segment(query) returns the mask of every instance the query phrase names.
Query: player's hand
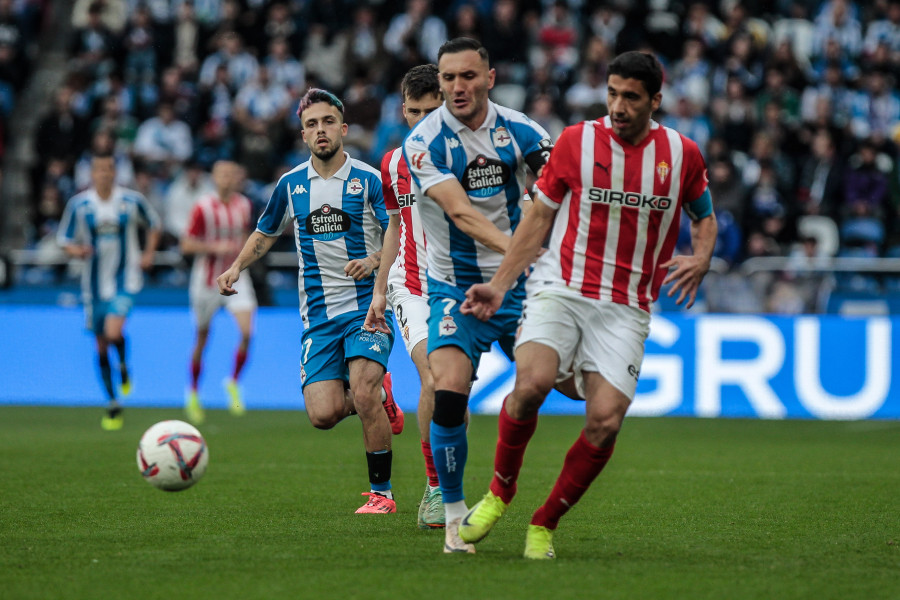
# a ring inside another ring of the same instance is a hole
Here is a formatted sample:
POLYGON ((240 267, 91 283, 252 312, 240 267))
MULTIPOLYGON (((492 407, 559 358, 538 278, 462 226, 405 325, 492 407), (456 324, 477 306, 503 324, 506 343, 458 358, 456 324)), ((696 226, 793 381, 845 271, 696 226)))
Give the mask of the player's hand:
POLYGON ((679 292, 676 304, 680 305, 687 297, 685 308, 689 308, 694 304, 699 287, 710 266, 709 261, 693 255, 678 255, 659 266, 663 268, 672 269, 663 281, 663 285, 674 282, 666 295, 670 297, 679 292))
POLYGON ((368 277, 374 271, 376 266, 373 260, 367 257, 363 259, 354 259, 348 262, 344 269, 345 274, 358 281, 368 277))
POLYGON ((388 326, 385 315, 386 305, 386 298, 383 294, 377 293, 373 293, 373 298, 368 310, 365 320, 364 325, 365 330, 371 332, 381 332, 389 335, 392 332, 388 326))
POLYGON ((240 269, 233 266, 217 277, 216 281, 221 295, 227 296, 234 295, 238 293, 232 286, 237 282, 240 276, 240 269))
POLYGON ((147 271, 153 267, 154 263, 154 252, 145 252, 141 254, 140 266, 142 270, 147 271))
POLYGON ((461 306, 460 309, 463 314, 472 315, 480 320, 485 321, 489 320, 499 309, 503 301, 504 294, 489 283, 485 284, 476 284, 470 287, 466 292, 466 299, 461 306))

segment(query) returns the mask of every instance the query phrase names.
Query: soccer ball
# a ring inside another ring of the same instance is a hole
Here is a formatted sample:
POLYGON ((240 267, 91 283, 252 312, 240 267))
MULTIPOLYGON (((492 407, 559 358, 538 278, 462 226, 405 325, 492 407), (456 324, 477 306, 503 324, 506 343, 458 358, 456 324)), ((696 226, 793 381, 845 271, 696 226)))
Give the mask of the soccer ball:
POLYGON ((159 489, 170 491, 176 491, 186 489, 198 481, 205 473, 209 456, 205 440, 197 429, 190 424, 177 420, 167 420, 155 424, 144 433, 139 443, 137 451, 137 465, 145 480, 159 489))

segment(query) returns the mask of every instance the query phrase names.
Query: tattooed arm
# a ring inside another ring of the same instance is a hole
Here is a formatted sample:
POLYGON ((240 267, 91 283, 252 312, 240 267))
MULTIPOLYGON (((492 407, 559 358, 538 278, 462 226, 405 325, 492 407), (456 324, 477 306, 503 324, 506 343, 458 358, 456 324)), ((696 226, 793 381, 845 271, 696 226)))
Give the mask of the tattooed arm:
POLYGON ((240 272, 265 255, 271 248, 277 240, 277 236, 269 236, 255 230, 248 239, 240 253, 229 269, 217 277, 217 282, 220 294, 228 296, 238 293, 231 287, 240 278, 240 272))

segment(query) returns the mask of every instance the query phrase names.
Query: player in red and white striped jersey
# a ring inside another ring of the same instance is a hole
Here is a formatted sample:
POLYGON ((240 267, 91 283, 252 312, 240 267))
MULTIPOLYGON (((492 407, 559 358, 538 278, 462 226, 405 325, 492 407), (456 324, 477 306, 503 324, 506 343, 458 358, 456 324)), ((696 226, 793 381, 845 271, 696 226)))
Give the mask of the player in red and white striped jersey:
MULTIPOLYGON (((370 331, 388 331, 385 314, 388 302, 393 307, 407 350, 417 369, 421 383, 417 417, 428 482, 419 508, 417 520, 420 528, 441 528, 445 521, 441 492, 430 446, 430 424, 434 408, 434 385, 427 357, 427 319, 429 312, 426 273, 426 240, 416 204, 419 191, 412 179, 400 147, 384 155, 381 166, 382 186, 389 222, 383 242, 381 262, 365 324, 370 331)), ((411 127, 442 104, 437 66, 427 64, 411 68, 401 83, 404 116, 411 127)))
POLYGON ((564 130, 536 185, 536 202, 515 233, 504 260, 490 283, 471 286, 462 310, 481 319, 490 318, 521 271, 531 263, 549 232, 548 249, 538 260, 529 280, 521 330, 516 345, 517 374, 515 387, 501 410, 494 476, 488 494, 463 518, 459 535, 467 543, 482 540, 512 500, 526 447, 536 426, 538 410, 556 381, 574 373, 579 393, 586 401, 586 426, 566 457, 563 469, 547 501, 533 515, 526 538, 526 558, 553 558, 552 534, 560 518, 580 498, 611 457, 619 429, 636 390, 650 319, 649 309, 663 284, 673 283, 669 294, 678 294, 677 303, 691 307, 710 263, 717 233, 703 158, 694 142, 650 119, 661 100, 662 70, 657 60, 646 53, 626 52, 608 65, 608 118, 580 123, 564 130), (673 256, 682 209, 692 220, 693 255, 673 256))
POLYGON ((216 277, 230 266, 240 251, 248 233, 252 228, 251 201, 238 192, 243 180, 243 169, 237 163, 223 160, 215 163, 211 174, 216 192, 200 199, 191 211, 185 235, 181 238, 181 249, 184 255, 193 254, 194 258, 189 287, 190 300, 197 327, 196 339, 191 359, 191 379, 185 405, 188 418, 195 423, 203 421, 204 415, 198 392, 198 383, 202 368, 202 356, 207 342, 211 320, 220 307, 224 307, 233 315, 240 331, 240 341, 236 350, 232 374, 223 382, 230 401, 230 411, 238 416, 245 411, 238 380, 246 360, 248 347, 252 336, 253 316, 258 305, 250 278, 239 280, 234 286, 240 286, 239 295, 223 296, 219 294, 216 277))

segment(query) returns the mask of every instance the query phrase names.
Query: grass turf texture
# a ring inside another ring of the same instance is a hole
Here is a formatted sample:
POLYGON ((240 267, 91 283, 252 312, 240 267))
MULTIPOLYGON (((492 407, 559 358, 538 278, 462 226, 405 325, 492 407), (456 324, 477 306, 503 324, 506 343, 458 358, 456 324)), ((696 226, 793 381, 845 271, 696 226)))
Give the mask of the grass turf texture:
MULTIPOLYGON (((582 500, 562 521, 554 539, 559 560, 540 564, 521 558, 527 521, 553 485, 565 453, 582 425, 579 417, 543 417, 526 457, 519 493, 507 514, 473 556, 441 554, 443 532, 416 529, 416 509, 425 483, 414 418, 406 432, 395 440, 393 481, 399 512, 395 515, 354 515, 367 485, 359 422, 351 418, 327 433, 312 429, 302 412, 250 412, 239 420, 213 410, 202 429, 212 453, 205 479, 189 490, 169 494, 142 482, 133 458, 139 437, 153 422, 181 416, 175 411, 127 409, 125 429, 110 433, 99 430, 99 409, 0 407, 0 597, 7 599, 82 598, 367 598, 503 599, 552 598, 752 598, 871 599, 900 597, 900 521, 898 517, 900 422, 821 422, 628 418, 610 465, 582 500)), ((473 418, 466 481, 469 505, 487 489, 496 434, 496 417, 473 418)))

